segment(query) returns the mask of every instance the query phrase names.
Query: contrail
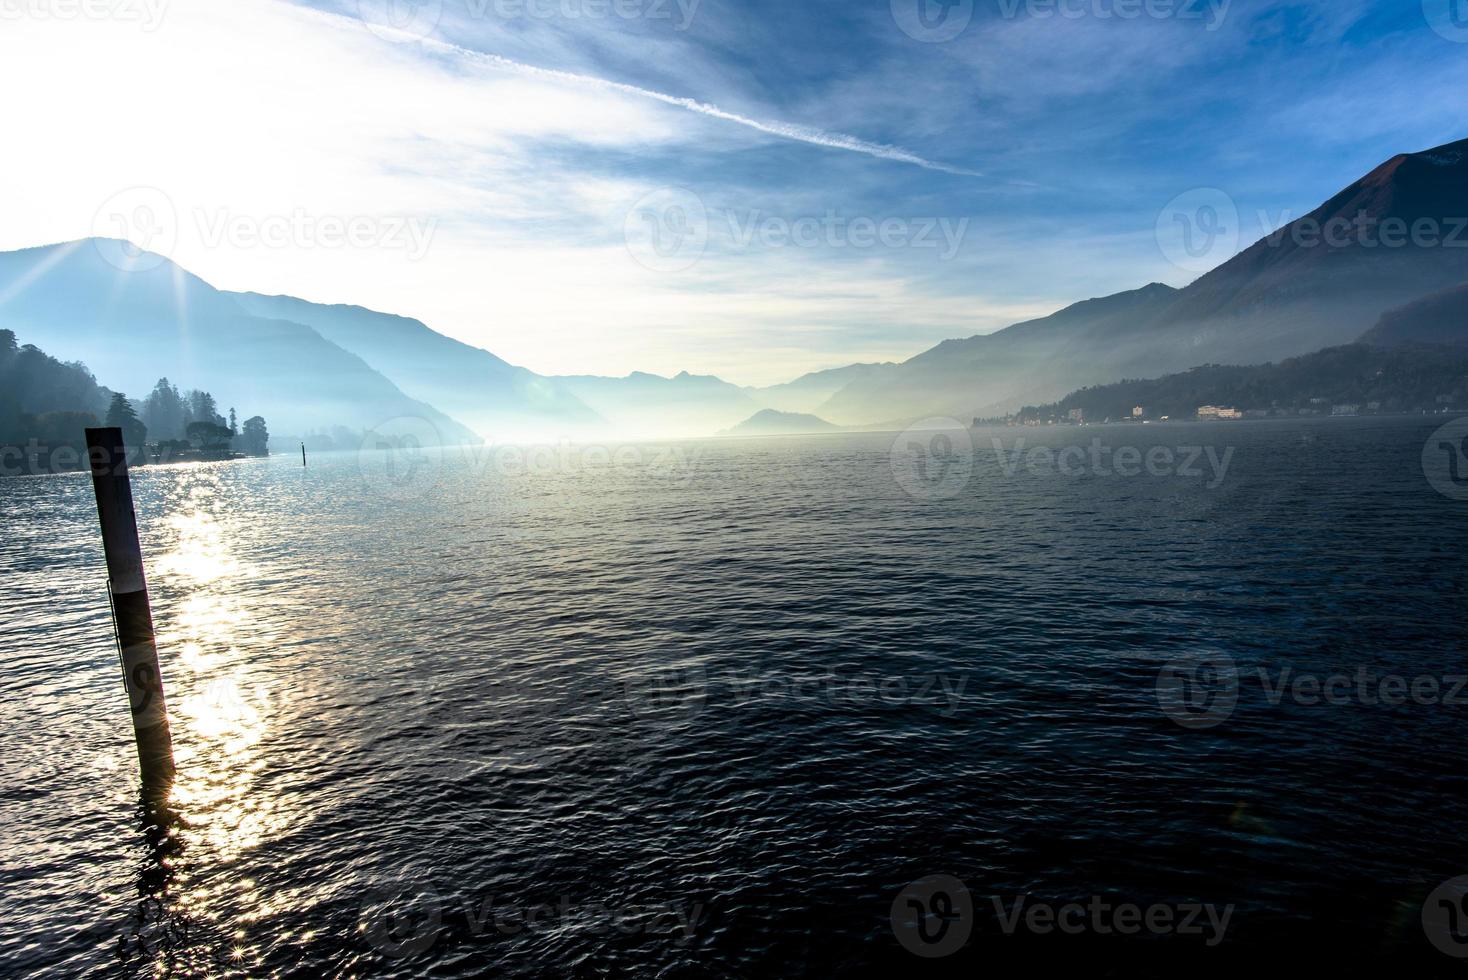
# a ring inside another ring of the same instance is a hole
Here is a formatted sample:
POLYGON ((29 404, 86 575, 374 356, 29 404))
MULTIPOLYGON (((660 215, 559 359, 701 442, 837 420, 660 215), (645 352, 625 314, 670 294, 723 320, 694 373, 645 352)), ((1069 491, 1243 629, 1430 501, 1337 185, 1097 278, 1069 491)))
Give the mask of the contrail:
POLYGON ((814 145, 860 153, 882 159, 914 165, 929 170, 967 177, 984 177, 981 172, 932 161, 899 147, 867 141, 847 134, 828 132, 816 128, 781 122, 765 122, 724 110, 715 105, 592 76, 533 66, 435 39, 424 39, 423 44, 503 71, 530 77, 544 78, 618 92, 656 101, 782 138, 814 145))

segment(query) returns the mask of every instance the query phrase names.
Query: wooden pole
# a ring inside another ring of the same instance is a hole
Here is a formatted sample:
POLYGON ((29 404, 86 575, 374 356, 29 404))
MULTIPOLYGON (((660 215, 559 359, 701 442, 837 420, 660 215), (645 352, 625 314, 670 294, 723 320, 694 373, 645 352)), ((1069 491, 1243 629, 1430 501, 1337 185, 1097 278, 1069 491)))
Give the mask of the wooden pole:
POLYGON ((306 448, 303 441, 301 445, 302 463, 304 469, 307 465, 306 448))
POLYGON ((109 578, 109 589, 123 671, 145 789, 166 791, 175 774, 170 731, 126 457, 126 449, 120 428, 86 428, 87 444, 109 578))

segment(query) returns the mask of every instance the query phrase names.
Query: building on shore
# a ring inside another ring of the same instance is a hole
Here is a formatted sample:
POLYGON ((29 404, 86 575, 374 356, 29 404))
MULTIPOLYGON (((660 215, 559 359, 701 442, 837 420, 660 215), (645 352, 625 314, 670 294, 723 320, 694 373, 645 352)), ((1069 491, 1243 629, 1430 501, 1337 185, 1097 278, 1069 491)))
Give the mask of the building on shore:
POLYGON ((1203 406, 1198 409, 1197 414, 1198 419, 1203 420, 1215 419, 1220 420, 1235 420, 1243 418, 1243 414, 1238 410, 1232 407, 1210 406, 1203 406))

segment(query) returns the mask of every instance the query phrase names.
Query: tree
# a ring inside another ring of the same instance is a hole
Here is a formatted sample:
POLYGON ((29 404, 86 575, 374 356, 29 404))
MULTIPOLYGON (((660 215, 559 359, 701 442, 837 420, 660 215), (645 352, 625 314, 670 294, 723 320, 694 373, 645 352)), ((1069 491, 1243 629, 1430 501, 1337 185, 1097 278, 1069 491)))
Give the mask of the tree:
POLYGON ((21 450, 20 469, 26 472, 62 471, 86 465, 84 428, 99 426, 98 417, 106 413, 113 394, 100 386, 83 364, 60 362, 31 345, 20 345, 13 331, 0 329, 0 450, 0 473, 13 468, 17 450, 21 450))
POLYGON ((141 449, 145 445, 148 430, 146 425, 141 421, 124 394, 116 393, 113 397, 105 418, 105 426, 121 428, 125 446, 131 449, 141 449))
POLYGON ((191 390, 184 397, 186 423, 207 422, 220 427, 225 427, 225 420, 218 414, 215 400, 212 395, 205 391, 199 390, 191 390))
POLYGON ((194 448, 187 439, 170 440, 164 439, 156 441, 156 461, 167 462, 182 458, 194 448))
POLYGON ((194 421, 189 424, 186 430, 189 439, 205 451, 220 452, 227 450, 232 435, 229 429, 212 421, 194 421))
POLYGON ((96 415, 88 412, 56 411, 41 414, 32 418, 30 435, 45 449, 25 465, 37 472, 53 472, 83 468, 88 465, 87 447, 84 436, 85 429, 99 425, 96 415))
POLYGON ((238 431, 236 412, 232 406, 229 410, 228 425, 232 435, 238 435, 239 429, 238 431))
POLYGON ((258 416, 245 420, 240 438, 241 451, 250 455, 263 456, 268 454, 268 447, 269 435, 265 419, 258 416))
POLYGON ((184 437, 187 420, 185 404, 177 389, 165 377, 157 382, 152 392, 143 403, 142 419, 157 441, 176 440, 184 437))

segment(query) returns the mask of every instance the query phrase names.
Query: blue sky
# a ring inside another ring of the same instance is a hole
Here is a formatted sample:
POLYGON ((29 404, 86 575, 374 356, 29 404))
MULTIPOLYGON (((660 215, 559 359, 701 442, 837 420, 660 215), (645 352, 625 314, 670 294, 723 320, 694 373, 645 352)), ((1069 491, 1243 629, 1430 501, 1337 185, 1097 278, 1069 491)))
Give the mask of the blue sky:
POLYGON ((40 0, 10 0, 20 12, 0 33, 0 81, 35 92, 14 121, 25 159, 8 162, 6 248, 84 236, 150 194, 175 225, 160 241, 177 261, 218 284, 403 312, 542 373, 713 372, 742 383, 768 383, 856 360, 905 358, 945 338, 989 331, 1080 299, 1160 281, 1185 285, 1201 266, 1176 262, 1169 202, 1221 199, 1237 209, 1239 247, 1315 205, 1389 156, 1468 136, 1468 31, 1447 18, 1449 0, 1175 0, 960 0, 946 13, 932 0, 346 0, 305 5, 272 0, 114 0, 111 19, 60 19, 40 0), (331 218, 380 222, 346 246, 316 229, 331 218), (35 77, 64 79, 37 92, 35 77))

